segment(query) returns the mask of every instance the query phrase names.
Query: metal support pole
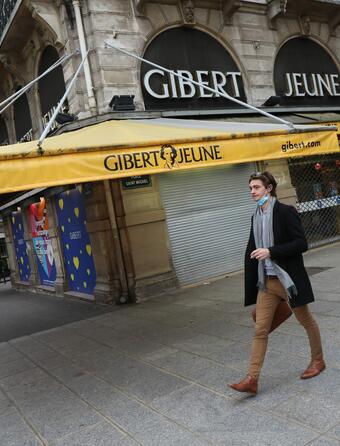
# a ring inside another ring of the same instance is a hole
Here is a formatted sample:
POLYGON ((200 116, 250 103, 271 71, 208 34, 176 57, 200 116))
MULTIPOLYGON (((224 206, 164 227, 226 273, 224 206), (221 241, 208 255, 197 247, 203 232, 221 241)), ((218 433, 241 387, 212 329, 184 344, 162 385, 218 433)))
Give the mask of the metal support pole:
POLYGON ((226 93, 210 87, 199 82, 195 81, 157 64, 150 61, 127 51, 117 47, 105 41, 105 46, 111 48, 135 58, 157 68, 158 68, 170 74, 207 90, 241 105, 280 123, 288 126, 293 129, 295 128, 294 124, 288 121, 282 119, 265 111, 244 102, 233 97, 226 93))
POLYGON ((43 155, 43 150, 41 146, 52 125, 64 102, 76 79, 86 60, 88 56, 89 50, 88 50, 85 56, 85 57, 80 64, 76 72, 70 82, 63 96, 57 106, 51 118, 40 137, 37 144, 39 154, 43 155))
POLYGON ((23 87, 8 98, 6 99, 2 102, 0 104, 0 114, 2 113, 11 105, 21 96, 35 83, 42 78, 48 74, 61 64, 78 52, 76 51, 69 55, 66 55, 61 58, 52 65, 44 72, 36 78, 23 87))

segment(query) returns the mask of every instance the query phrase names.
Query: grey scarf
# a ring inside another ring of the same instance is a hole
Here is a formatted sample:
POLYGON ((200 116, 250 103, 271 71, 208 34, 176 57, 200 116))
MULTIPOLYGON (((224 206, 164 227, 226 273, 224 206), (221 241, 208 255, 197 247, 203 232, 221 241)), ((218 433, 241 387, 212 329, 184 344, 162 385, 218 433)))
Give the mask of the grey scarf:
MULTIPOLYGON (((285 289, 290 300, 295 295, 297 295, 297 290, 294 283, 288 273, 279 266, 277 265, 275 261, 271 260, 275 274, 285 289)), ((255 241, 256 248, 263 248, 262 223, 262 211, 260 206, 257 206, 256 210, 253 217, 253 229, 255 241)), ((269 213, 268 225, 269 235, 269 246, 274 246, 273 225, 273 208, 276 201, 276 197, 271 197, 267 208, 267 212, 269 213)), ((258 282, 257 287, 261 290, 265 289, 265 260, 258 260, 258 282)))

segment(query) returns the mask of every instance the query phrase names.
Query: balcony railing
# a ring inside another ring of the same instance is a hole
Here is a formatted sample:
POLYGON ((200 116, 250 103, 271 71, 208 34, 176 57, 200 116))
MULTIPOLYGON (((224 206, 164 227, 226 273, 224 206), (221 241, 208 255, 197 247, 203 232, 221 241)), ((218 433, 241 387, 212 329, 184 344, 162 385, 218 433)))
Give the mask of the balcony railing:
POLYGON ((3 0, 0 4, 0 40, 8 22, 17 2, 17 0, 3 0))

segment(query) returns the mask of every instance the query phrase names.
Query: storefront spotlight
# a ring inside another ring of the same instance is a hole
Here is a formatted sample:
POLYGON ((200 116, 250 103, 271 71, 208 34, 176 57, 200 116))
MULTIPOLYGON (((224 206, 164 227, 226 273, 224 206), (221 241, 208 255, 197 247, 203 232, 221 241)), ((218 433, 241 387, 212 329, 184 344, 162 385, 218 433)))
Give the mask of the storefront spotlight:
POLYGON ((113 111, 133 111, 135 110, 134 99, 135 95, 114 95, 109 104, 113 111))
POLYGON ((69 122, 73 122, 76 118, 76 116, 71 114, 65 113, 58 113, 55 119, 58 124, 64 124, 69 122))
POLYGON ((265 106, 272 107, 280 104, 281 100, 281 96, 271 96, 261 105, 265 106))

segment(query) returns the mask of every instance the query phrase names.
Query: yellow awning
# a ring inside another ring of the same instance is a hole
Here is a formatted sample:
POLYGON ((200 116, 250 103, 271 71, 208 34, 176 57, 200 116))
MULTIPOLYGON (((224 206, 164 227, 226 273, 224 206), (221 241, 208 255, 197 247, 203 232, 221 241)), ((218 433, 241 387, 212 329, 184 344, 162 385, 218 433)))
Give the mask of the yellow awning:
POLYGON ((321 126, 296 126, 296 130, 284 125, 257 123, 235 123, 171 119, 160 118, 145 120, 112 120, 46 139, 42 145, 43 153, 39 153, 36 141, 0 147, 0 172, 1 178, 0 193, 67 184, 121 178, 129 176, 151 174, 226 164, 339 152, 337 134, 334 129, 321 126))
POLYGON ((312 125, 329 126, 335 126, 337 129, 337 134, 340 139, 340 121, 334 121, 332 122, 319 122, 315 124, 315 123, 312 125))

